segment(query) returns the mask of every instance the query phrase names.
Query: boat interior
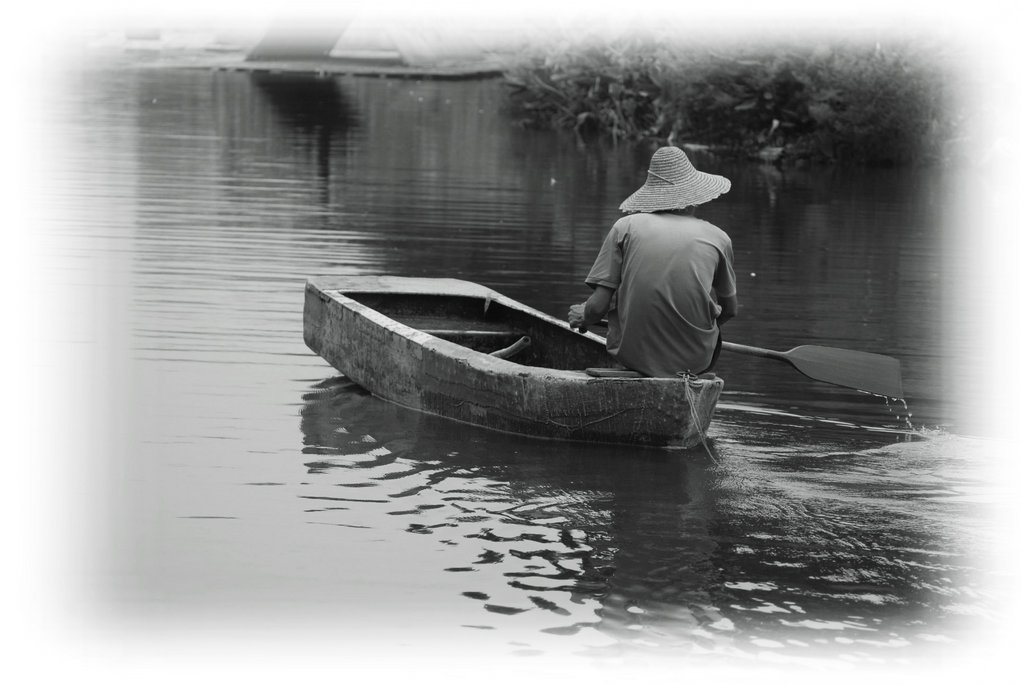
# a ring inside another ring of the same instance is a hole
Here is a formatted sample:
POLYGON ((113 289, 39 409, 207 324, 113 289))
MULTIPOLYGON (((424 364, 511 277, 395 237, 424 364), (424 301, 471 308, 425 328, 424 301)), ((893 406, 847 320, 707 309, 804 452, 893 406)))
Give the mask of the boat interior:
POLYGON ((398 322, 465 347, 524 365, 567 370, 581 370, 590 367, 614 367, 618 365, 601 343, 567 328, 524 311, 482 297, 399 293, 357 293, 345 292, 346 296, 398 322))

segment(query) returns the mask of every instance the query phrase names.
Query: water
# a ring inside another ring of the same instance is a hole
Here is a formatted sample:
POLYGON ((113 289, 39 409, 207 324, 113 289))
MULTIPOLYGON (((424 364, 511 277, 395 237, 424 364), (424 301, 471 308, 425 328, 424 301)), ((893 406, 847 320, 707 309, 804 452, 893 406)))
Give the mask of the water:
POLYGON ((992 476, 997 444, 988 434, 983 360, 973 353, 978 312, 962 279, 973 259, 960 242, 959 180, 937 171, 787 170, 699 157, 697 163, 734 180, 732 192, 700 213, 734 237, 741 311, 726 329, 729 340, 778 349, 816 343, 888 354, 903 361, 907 405, 817 383, 774 361, 722 354, 725 393, 709 435, 711 445, 684 454, 551 443, 493 433, 411 413, 369 396, 303 347, 302 284, 312 274, 384 274, 465 277, 558 316, 588 293, 582 281, 621 200, 639 184, 650 151, 626 146, 581 148, 564 136, 516 129, 500 108, 500 83, 298 77, 167 69, 93 68, 70 73, 43 122, 58 134, 44 240, 51 253, 39 294, 61 311, 54 365, 69 377, 64 406, 84 424, 72 472, 82 477, 96 522, 88 538, 67 543, 88 558, 82 582, 108 624, 148 634, 218 630, 300 631, 311 626, 351 663, 398 648, 458 663, 485 655, 528 666, 555 657, 605 668, 679 659, 688 667, 919 668, 978 652, 1004 620, 995 518, 1005 501, 992 476))

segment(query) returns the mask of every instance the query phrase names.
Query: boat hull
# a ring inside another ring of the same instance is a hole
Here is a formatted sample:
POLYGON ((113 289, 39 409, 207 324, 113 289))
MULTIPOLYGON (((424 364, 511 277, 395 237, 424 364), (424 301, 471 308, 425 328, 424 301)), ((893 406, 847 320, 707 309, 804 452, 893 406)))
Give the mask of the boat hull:
POLYGON ((688 449, 702 441, 724 384, 721 379, 595 378, 585 368, 615 365, 600 337, 571 330, 567 324, 476 284, 452 279, 413 279, 383 277, 315 278, 305 284, 304 337, 307 345, 343 374, 375 395, 408 408, 499 431, 562 440, 688 449), (484 351, 489 341, 495 348, 521 336, 531 341, 526 361, 499 358, 484 351))

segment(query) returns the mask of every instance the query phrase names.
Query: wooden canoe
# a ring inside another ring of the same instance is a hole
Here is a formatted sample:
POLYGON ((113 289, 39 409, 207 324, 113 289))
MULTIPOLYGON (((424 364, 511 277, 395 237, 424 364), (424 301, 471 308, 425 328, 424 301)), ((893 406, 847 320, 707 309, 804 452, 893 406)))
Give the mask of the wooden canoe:
POLYGON ((700 443, 708 427, 724 383, 712 375, 696 379, 595 376, 602 369, 615 368, 616 362, 606 351, 603 338, 571 329, 568 324, 477 284, 461 280, 376 276, 368 277, 321 277, 308 280, 305 288, 304 338, 307 345, 343 374, 378 397, 412 409, 500 431, 563 440, 689 449, 700 443), (491 354, 502 349, 507 358, 491 354))

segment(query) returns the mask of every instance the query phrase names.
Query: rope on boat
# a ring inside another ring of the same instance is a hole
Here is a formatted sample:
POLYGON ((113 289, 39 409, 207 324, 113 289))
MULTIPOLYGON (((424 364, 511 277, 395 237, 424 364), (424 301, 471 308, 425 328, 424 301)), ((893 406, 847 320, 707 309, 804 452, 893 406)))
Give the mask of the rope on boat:
POLYGON ((695 405, 698 397, 693 387, 700 381, 698 375, 688 372, 681 372, 677 375, 682 376, 686 381, 685 391, 688 405, 693 423, 696 428, 702 444, 709 457, 716 465, 720 465, 709 446, 707 441, 706 436, 696 412, 695 405))

